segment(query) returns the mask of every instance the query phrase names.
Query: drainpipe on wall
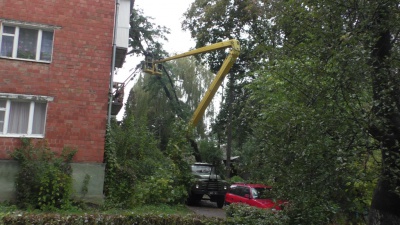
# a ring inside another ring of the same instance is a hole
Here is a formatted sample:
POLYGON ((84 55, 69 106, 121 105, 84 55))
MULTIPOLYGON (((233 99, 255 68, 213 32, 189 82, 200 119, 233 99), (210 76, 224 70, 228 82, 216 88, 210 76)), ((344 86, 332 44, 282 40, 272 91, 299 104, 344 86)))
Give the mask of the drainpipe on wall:
POLYGON ((119 4, 119 0, 116 0, 115 16, 114 29, 113 39, 112 52, 112 61, 110 78, 109 95, 109 103, 107 121, 107 125, 110 126, 111 120, 111 114, 113 98, 113 84, 115 69, 116 48, 117 28, 118 22, 119 4))

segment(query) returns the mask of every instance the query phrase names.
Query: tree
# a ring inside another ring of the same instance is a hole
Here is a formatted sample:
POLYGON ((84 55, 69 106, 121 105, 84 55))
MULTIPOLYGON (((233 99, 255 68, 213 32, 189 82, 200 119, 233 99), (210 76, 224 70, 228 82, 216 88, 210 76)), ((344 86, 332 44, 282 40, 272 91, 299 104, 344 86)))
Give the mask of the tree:
POLYGON ((239 39, 244 50, 241 57, 245 80, 250 81, 246 88, 249 98, 240 104, 246 105, 240 117, 249 122, 253 136, 248 136, 244 143, 243 154, 249 152, 248 145, 253 148, 251 163, 248 168, 256 168, 265 173, 254 173, 256 179, 263 179, 261 175, 270 174, 264 181, 273 182, 303 211, 299 214, 291 214, 294 223, 327 223, 334 219, 339 220, 334 215, 344 215, 349 220, 356 220, 355 212, 362 214, 369 202, 360 196, 367 194, 376 177, 371 159, 382 160, 382 173, 374 196, 369 220, 371 224, 395 224, 399 219, 399 202, 399 173, 397 125, 398 117, 398 61, 399 4, 395 1, 275 1, 237 1, 219 0, 211 1, 197 0, 187 12, 187 20, 184 25, 200 43, 221 39, 234 35, 239 39), (382 157, 376 157, 375 151, 382 151, 382 157), (390 202, 389 206, 383 202, 390 202))
POLYGON ((162 45, 159 40, 167 40, 165 34, 169 34, 169 29, 165 27, 157 25, 151 22, 152 18, 144 15, 142 10, 134 8, 130 17, 129 43, 130 50, 127 54, 134 54, 138 56, 146 55, 149 50, 154 54, 162 55, 167 53, 162 49, 162 45))
MULTIPOLYGON (((164 154, 160 149, 162 149, 163 142, 162 135, 156 135, 164 132, 168 133, 164 124, 165 119, 162 114, 156 111, 163 105, 162 99, 149 95, 142 95, 141 98, 135 99, 130 95, 123 120, 118 124, 114 120, 112 124, 112 129, 108 129, 107 136, 105 157, 106 165, 105 190, 107 201, 111 206, 130 207, 134 204, 152 203, 156 200, 160 203, 171 203, 182 202, 186 197, 186 183, 188 182, 183 165, 179 167, 175 165, 176 161, 170 159, 168 154, 164 154), (141 100, 160 100, 150 108, 143 107, 135 112, 134 109, 138 109, 137 104, 141 104, 148 105, 141 100), (152 119, 151 124, 155 125, 154 129, 149 129, 148 117, 152 119), (144 194, 150 190, 154 191, 153 195, 144 194), (168 199, 163 197, 168 195, 168 199)), ((150 18, 143 15, 141 10, 134 9, 131 16, 130 43, 131 50, 129 54, 144 55, 153 54, 159 56, 165 54, 159 41, 160 38, 165 39, 164 34, 169 31, 166 28, 158 26, 150 22, 150 18)), ((139 79, 139 84, 143 83, 143 79, 139 79)), ((165 116, 171 116, 167 112, 165 116)), ((149 86, 149 88, 154 88, 154 86, 149 86)))
MULTIPOLYGON (((240 148, 243 142, 240 142, 248 135, 250 135, 250 131, 245 123, 239 123, 238 118, 242 110, 240 102, 247 95, 242 90, 243 85, 249 81, 245 77, 245 72, 253 60, 249 58, 251 50, 254 44, 246 31, 249 21, 254 21, 258 19, 251 14, 243 14, 243 12, 251 12, 252 10, 246 7, 245 3, 241 1, 229 1, 225 0, 221 1, 217 0, 209 1, 199 0, 194 2, 185 14, 186 19, 181 26, 190 31, 192 36, 196 41, 196 47, 218 42, 228 39, 238 39, 241 45, 241 55, 229 72, 229 81, 225 91, 228 98, 222 102, 221 111, 222 112, 213 125, 213 129, 221 142, 227 144, 226 152, 229 157, 235 144, 240 148), (241 15, 250 15, 244 20, 235 20, 235 18, 241 17, 241 15)), ((211 52, 205 58, 212 71, 215 72, 219 69, 223 61, 226 56, 226 52, 211 52)), ((230 164, 230 159, 227 159, 227 164, 230 164)))
POLYGON ((399 144, 400 138, 400 87, 399 89, 400 81, 398 77, 399 60, 391 57, 398 54, 398 43, 399 23, 395 20, 399 18, 399 3, 395 1, 388 1, 380 3, 375 3, 370 25, 370 30, 372 40, 368 43, 371 50, 371 56, 370 60, 371 68, 373 96, 372 116, 374 117, 369 126, 369 130, 372 136, 382 144, 382 170, 379 182, 374 193, 369 220, 369 224, 399 224, 400 218, 400 148, 399 144))
MULTIPOLYGON (((160 140, 160 149, 164 151, 167 146, 172 133, 173 125, 176 121, 176 117, 188 122, 191 116, 196 108, 214 76, 207 68, 196 62, 194 58, 182 58, 184 59, 175 60, 164 64, 163 76, 155 76, 147 75, 141 76, 133 88, 129 97, 127 105, 127 111, 136 115, 147 115, 149 129, 153 131, 157 139, 160 140)), ((211 120, 214 115, 213 110, 213 103, 206 112, 207 119, 203 119, 196 127, 196 132, 193 137, 189 138, 190 143, 194 148, 194 154, 199 162, 201 160, 201 156, 194 140, 198 137, 205 137, 207 131, 206 124, 207 120, 211 120)), ((187 133, 188 138, 190 133, 187 133)))
MULTIPOLYGON (((175 89, 177 96, 184 103, 180 106, 186 108, 186 115, 181 118, 188 122, 189 120, 215 76, 208 68, 199 62, 193 57, 192 57, 169 61, 165 66, 172 79, 176 84, 175 89)), ((203 118, 196 127, 197 135, 200 137, 205 137, 207 130, 207 123, 214 120, 214 99, 207 109, 203 118)))

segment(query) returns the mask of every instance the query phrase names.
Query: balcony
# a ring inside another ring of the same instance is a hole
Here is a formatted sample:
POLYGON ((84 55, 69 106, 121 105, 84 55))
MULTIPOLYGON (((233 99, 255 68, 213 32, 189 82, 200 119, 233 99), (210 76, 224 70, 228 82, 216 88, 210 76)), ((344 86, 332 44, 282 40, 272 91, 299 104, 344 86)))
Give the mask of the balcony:
POLYGON ((113 91, 112 96, 113 94, 112 102, 111 115, 115 116, 116 115, 118 114, 121 109, 123 105, 124 96, 124 92, 125 84, 120 82, 114 82, 113 87, 113 91))
POLYGON ((115 42, 116 46, 115 67, 121 68, 125 60, 126 55, 127 53, 129 41, 129 30, 130 26, 129 24, 130 20, 130 16, 133 3, 133 0, 119 0, 119 4, 117 22, 115 42))

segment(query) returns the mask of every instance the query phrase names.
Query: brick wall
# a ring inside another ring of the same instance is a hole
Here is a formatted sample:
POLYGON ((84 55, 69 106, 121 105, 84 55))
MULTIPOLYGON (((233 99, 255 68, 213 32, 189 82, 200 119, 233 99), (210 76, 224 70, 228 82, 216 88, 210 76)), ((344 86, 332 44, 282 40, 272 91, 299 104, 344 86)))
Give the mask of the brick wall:
MULTIPOLYGON (((52 96, 55 101, 49 102, 48 107, 45 138, 53 150, 60 151, 66 146, 78 148, 78 152, 74 158, 75 162, 103 162, 104 142, 107 111, 109 76, 112 52, 112 43, 115 1, 105 0, 70 0, 66 1, 54 0, 32 0, 0 1, 0 18, 57 26, 61 28, 54 31, 53 61, 49 64, 5 59, 0 58, 0 92, 7 93, 52 96)), ((18 139, 0 137, 0 159, 9 159, 7 151, 11 151, 20 143, 18 139)))

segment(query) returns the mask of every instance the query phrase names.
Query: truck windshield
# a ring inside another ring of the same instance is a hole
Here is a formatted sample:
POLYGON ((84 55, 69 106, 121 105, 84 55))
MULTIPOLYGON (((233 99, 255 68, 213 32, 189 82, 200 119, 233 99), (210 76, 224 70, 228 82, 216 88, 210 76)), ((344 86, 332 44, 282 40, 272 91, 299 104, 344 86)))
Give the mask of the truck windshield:
POLYGON ((202 174, 214 174, 214 167, 202 165, 192 165, 191 170, 192 168, 192 172, 202 174))

